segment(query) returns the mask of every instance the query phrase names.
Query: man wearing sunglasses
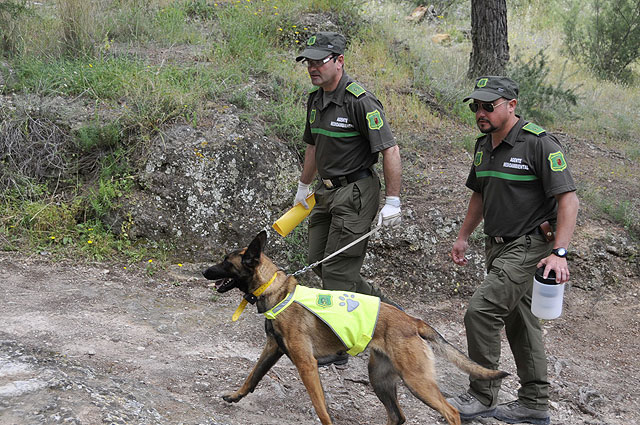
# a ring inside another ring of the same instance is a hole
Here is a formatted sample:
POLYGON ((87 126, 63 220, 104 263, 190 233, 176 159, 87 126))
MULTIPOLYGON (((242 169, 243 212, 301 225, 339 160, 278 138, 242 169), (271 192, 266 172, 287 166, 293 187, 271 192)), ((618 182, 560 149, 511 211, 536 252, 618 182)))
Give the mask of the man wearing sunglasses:
MULTIPOLYGON (((400 223, 401 215, 399 192, 401 183, 401 162, 398 148, 381 105, 377 98, 348 76, 344 70, 344 51, 346 40, 342 35, 334 32, 318 32, 309 39, 304 49, 296 59, 304 64, 315 89, 310 93, 307 103, 306 123, 303 139, 307 143, 303 167, 294 201, 308 208, 305 199, 314 190, 316 202, 309 219, 309 263, 322 259, 369 232, 378 209, 381 184, 374 167, 381 152, 386 194, 386 202, 378 217, 378 224, 395 226, 400 223), (313 190, 310 185, 318 173, 320 180, 313 190)), ((322 280, 324 289, 352 291, 377 296, 388 302, 379 289, 365 280, 360 273, 368 240, 364 240, 315 268, 315 272, 322 280)))
POLYGON ((471 379, 468 392, 447 400, 459 410, 462 419, 471 419, 478 416, 492 416, 508 423, 549 424, 551 419, 548 409, 549 385, 547 377, 547 363, 540 322, 531 312, 533 277, 538 267, 544 267, 544 278, 554 271, 557 284, 568 281, 567 249, 574 230, 579 204, 573 179, 569 171, 562 147, 556 138, 540 127, 515 114, 518 94, 518 84, 506 77, 486 76, 477 79, 474 91, 464 101, 473 100, 469 105, 475 116, 477 126, 484 135, 477 139, 472 166, 465 185, 473 191, 465 218, 451 252, 452 260, 461 267, 467 264, 465 253, 468 247, 468 238, 477 226, 484 220, 486 276, 470 300, 464 320, 470 357, 485 367, 498 369, 501 349, 501 330, 504 326, 515 361, 520 384, 517 401, 497 405, 500 381, 480 381, 471 379))

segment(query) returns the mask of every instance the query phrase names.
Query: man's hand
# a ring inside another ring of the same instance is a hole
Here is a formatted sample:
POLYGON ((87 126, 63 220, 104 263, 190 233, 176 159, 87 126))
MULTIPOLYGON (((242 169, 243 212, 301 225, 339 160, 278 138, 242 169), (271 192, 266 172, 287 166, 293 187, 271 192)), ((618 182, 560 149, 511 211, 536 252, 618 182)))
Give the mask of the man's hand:
POLYGON ((468 261, 465 257, 465 253, 468 247, 468 242, 463 239, 457 239, 454 244, 451 252, 451 256, 455 264, 462 266, 467 266, 468 261))
POLYGON ((538 268, 543 267, 544 265, 545 269, 543 275, 544 278, 547 278, 550 271, 553 270, 555 273, 556 279, 556 283, 560 284, 565 283, 569 280, 570 275, 568 266, 566 258, 559 257, 553 254, 552 254, 547 257, 542 259, 537 265, 538 268))
POLYGON ((382 223, 386 226, 398 226, 401 222, 401 210, 400 205, 401 205, 399 197, 391 196, 387 196, 386 199, 385 204, 380 213, 377 225, 380 226, 382 223))
POLYGON ((310 189, 309 191, 310 184, 306 184, 299 180, 297 192, 294 199, 294 206, 300 203, 305 209, 309 209, 306 199, 310 193, 310 189))

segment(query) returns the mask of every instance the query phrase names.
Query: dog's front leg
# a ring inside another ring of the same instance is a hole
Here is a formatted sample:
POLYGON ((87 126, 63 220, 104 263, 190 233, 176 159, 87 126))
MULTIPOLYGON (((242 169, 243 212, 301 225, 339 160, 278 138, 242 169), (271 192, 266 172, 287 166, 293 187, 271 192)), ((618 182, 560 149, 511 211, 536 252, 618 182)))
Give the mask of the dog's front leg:
POLYGON ((268 336, 266 344, 256 364, 240 389, 233 393, 223 396, 223 399, 228 402, 237 402, 249 393, 253 392, 258 383, 277 361, 281 358, 284 353, 279 347, 276 341, 272 336, 268 336))
POLYGON ((290 358, 295 365, 310 397, 315 410, 320 420, 323 425, 330 425, 332 422, 326 404, 325 397, 320 378, 316 359, 311 353, 305 352, 300 352, 290 349, 290 358))

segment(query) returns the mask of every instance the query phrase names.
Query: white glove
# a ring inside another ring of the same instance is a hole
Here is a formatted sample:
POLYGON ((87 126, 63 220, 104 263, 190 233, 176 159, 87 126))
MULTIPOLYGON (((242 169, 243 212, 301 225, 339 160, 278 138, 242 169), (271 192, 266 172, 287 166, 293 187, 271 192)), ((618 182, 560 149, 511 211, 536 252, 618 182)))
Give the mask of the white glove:
POLYGON ((309 189, 310 184, 306 184, 300 181, 299 180, 297 192, 294 199, 294 206, 300 203, 305 209, 309 209, 306 199, 309 195, 311 193, 309 189))
POLYGON ((401 206, 400 198, 395 196, 386 196, 386 200, 384 206, 380 212, 377 226, 383 224, 386 226, 391 226, 395 227, 401 223, 401 211, 400 204, 401 206))

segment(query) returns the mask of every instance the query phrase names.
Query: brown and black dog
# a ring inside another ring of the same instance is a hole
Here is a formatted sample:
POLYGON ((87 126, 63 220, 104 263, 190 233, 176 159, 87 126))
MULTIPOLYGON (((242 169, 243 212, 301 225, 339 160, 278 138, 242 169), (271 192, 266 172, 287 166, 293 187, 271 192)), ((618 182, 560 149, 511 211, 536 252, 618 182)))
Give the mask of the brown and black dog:
MULTIPOLYGON (((387 424, 402 424, 406 420, 397 400, 397 384, 400 378, 417 398, 442 414, 450 425, 460 425, 460 418, 456 409, 448 403, 441 393, 435 380, 433 351, 442 356, 473 377, 486 380, 503 378, 509 374, 498 370, 490 370, 479 365, 448 343, 441 335, 425 322, 408 315, 396 307, 381 302, 375 333, 370 342, 369 379, 376 394, 386 408, 388 416, 387 424)), ((237 402, 253 391, 261 379, 285 353, 296 367, 322 424, 332 424, 319 376, 317 359, 345 352, 346 348, 325 323, 303 307, 294 303, 272 320, 266 319, 267 342, 255 366, 240 389, 222 397, 226 402, 237 402)), ((280 270, 263 252, 266 241, 266 231, 261 231, 248 247, 228 254, 221 263, 210 267, 202 273, 207 279, 216 281, 217 292, 223 293, 235 287, 245 294, 245 299, 257 304, 258 312, 263 313, 272 308, 292 292, 297 284, 296 279, 280 270), (274 277, 273 281, 260 296, 254 298, 253 293, 274 277)))

